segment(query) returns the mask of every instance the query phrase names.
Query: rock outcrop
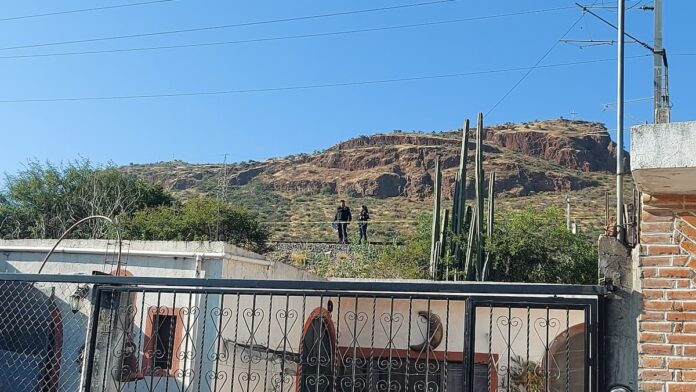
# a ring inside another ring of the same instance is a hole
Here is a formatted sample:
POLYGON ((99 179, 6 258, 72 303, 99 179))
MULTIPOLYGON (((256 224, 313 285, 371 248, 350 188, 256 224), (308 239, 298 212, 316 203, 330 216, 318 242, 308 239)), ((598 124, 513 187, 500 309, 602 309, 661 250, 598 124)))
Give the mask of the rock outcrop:
MULTIPOLYGON (((283 192, 304 192, 385 198, 393 197, 424 198, 432 194, 434 162, 439 158, 443 169, 443 190, 445 197, 452 196, 454 179, 460 160, 461 131, 433 133, 410 133, 397 131, 393 133, 359 137, 341 143, 320 153, 228 166, 226 180, 230 186, 243 186, 253 183, 261 183, 283 192)), ((485 129, 484 146, 484 171, 496 171, 495 192, 501 196, 523 196, 538 192, 566 192, 598 185, 592 173, 608 174, 615 169, 616 148, 603 124, 580 121, 552 120, 517 124, 506 124, 485 129)), ((220 165, 188 165, 178 162, 174 169, 156 171, 154 165, 140 167, 140 174, 150 181, 163 183, 169 190, 210 192, 219 182, 220 165)), ((469 146, 469 164, 473 163, 473 136, 469 146)))

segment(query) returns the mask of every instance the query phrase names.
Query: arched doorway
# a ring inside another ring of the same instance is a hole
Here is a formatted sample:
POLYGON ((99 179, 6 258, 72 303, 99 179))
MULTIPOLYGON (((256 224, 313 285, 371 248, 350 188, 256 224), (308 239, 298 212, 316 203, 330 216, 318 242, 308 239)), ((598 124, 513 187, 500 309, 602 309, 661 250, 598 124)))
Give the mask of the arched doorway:
POLYGON ((585 364, 586 353, 585 348, 585 323, 580 323, 572 326, 558 335, 551 344, 549 348, 549 390, 553 391, 557 390, 580 391, 585 391, 585 373, 587 370, 585 364))
POLYGON ((333 392, 333 386, 335 367, 335 346, 336 342, 335 331, 330 314, 326 309, 318 308, 309 316, 304 327, 300 350, 299 383, 299 392, 333 392))

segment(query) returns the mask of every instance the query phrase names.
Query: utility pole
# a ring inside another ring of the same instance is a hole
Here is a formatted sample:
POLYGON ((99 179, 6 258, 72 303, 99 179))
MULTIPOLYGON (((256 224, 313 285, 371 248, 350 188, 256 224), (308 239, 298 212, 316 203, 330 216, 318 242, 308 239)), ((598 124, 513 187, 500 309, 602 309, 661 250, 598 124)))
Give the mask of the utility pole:
POLYGON ((616 213, 617 239, 622 243, 624 239, 623 228, 623 163, 623 136, 624 114, 624 60, 625 28, 624 24, 625 16, 625 0, 618 0, 618 35, 617 40, 618 44, 617 57, 617 130, 616 142, 617 144, 616 193, 616 213))
POLYGON ((660 53, 663 49, 662 28, 662 0, 654 0, 654 72, 654 123, 662 123, 662 86, 663 60, 660 53))
POLYGON ((571 229, 571 209, 570 198, 569 194, 566 194, 566 221, 567 229, 570 233, 571 229))

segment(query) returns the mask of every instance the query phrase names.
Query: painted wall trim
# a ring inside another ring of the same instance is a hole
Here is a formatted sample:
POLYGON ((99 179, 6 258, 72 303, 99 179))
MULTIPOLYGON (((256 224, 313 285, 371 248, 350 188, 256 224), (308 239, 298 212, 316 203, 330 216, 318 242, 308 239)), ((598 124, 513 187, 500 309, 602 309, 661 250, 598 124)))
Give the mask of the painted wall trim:
MULTIPOLYGON (((261 265, 266 267, 271 266, 274 262, 267 260, 241 256, 223 252, 191 252, 169 251, 139 250, 131 250, 126 253, 132 256, 170 257, 187 258, 195 259, 197 257, 205 259, 225 259, 238 261, 251 264, 261 265)), ((0 252, 16 252, 39 253, 47 253, 51 247, 15 246, 0 246, 0 252)), ((106 249, 101 248, 73 248, 59 247, 54 250, 54 253, 90 254, 103 255, 106 249)))

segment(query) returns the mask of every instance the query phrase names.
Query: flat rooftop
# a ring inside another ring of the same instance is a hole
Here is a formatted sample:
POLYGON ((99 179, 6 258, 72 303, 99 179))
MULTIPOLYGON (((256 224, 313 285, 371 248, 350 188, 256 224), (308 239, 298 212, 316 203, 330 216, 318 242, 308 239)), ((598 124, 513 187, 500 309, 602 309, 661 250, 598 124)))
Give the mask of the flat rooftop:
POLYGON ((696 121, 658 124, 648 124, 631 127, 631 168, 634 179, 639 189, 644 192, 651 194, 696 194, 696 121))

